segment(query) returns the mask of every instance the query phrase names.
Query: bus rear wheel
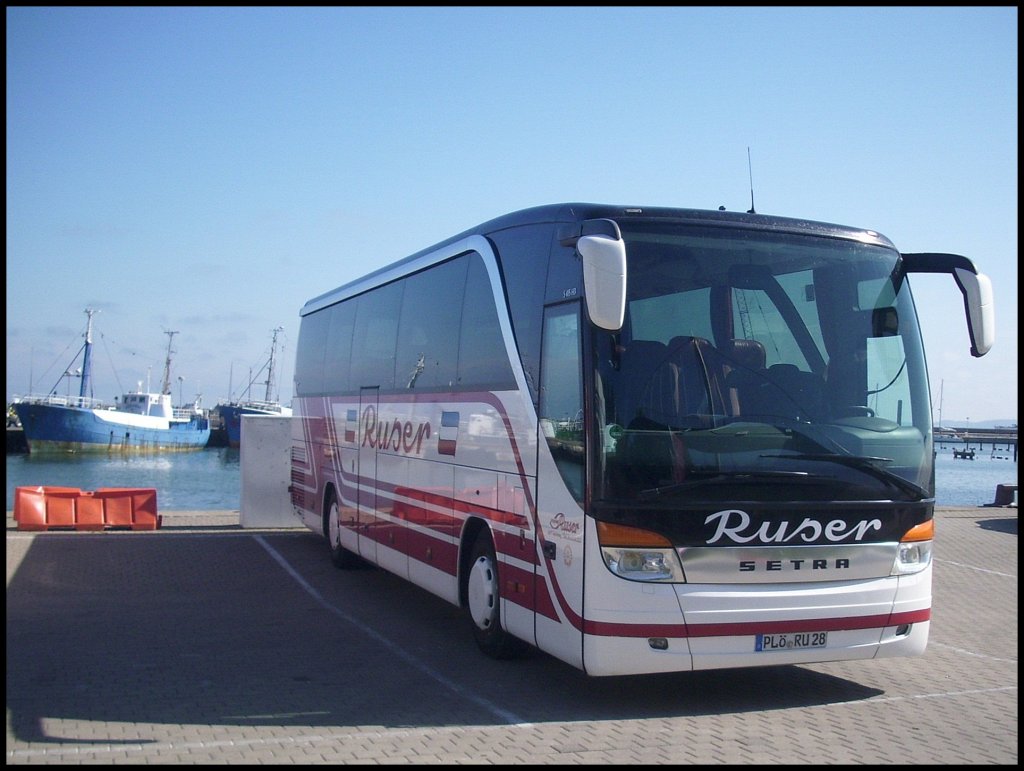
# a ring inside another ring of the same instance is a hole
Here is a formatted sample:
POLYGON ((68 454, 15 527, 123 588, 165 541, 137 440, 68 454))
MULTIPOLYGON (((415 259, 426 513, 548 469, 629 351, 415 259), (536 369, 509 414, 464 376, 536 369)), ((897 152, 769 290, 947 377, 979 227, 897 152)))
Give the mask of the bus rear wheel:
POLYGON ((498 574, 498 565, 492 540, 488 532, 484 530, 475 538, 467 580, 467 608, 475 640, 485 654, 496 659, 507 659, 515 657, 522 649, 522 643, 503 629, 500 610, 500 586, 498 574))
POLYGON ((348 569, 356 567, 361 559, 354 553, 342 546, 341 541, 340 509, 335 491, 333 489, 328 493, 324 509, 324 525, 323 529, 330 551, 332 563, 340 569, 348 569))

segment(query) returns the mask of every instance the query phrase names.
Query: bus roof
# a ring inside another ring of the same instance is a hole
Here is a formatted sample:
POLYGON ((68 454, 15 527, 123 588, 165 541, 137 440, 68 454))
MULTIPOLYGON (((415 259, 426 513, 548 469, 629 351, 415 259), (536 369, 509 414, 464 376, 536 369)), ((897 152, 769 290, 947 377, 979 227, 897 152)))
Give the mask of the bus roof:
POLYGON ((389 280, 402 274, 402 266, 415 262, 426 255, 471 236, 483 236, 512 227, 548 223, 572 224, 595 219, 608 219, 620 222, 635 220, 668 220, 680 223, 729 226, 764 231, 785 232, 858 241, 894 248, 889 239, 875 231, 830 223, 779 216, 736 211, 662 207, 629 206, 589 203, 563 203, 536 206, 505 214, 470 228, 404 258, 400 259, 309 300, 300 311, 302 315, 344 298, 373 287, 386 273, 389 280))

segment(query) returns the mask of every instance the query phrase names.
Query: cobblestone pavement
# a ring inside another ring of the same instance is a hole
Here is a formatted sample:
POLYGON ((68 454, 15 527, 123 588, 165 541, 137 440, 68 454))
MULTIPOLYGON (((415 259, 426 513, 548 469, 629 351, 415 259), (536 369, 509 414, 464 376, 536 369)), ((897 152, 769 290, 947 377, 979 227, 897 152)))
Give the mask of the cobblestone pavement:
POLYGON ((1015 508, 942 509, 938 513, 933 615, 929 649, 917 658, 615 678, 591 678, 537 651, 515 661, 494 662, 478 652, 459 609, 381 570, 336 571, 321 540, 304 530, 242 530, 236 512, 165 512, 161 530, 136 533, 18 532, 7 512, 7 764, 197 764, 201 763, 598 764, 1014 764, 1018 762, 1017 581, 1017 513, 1015 508))

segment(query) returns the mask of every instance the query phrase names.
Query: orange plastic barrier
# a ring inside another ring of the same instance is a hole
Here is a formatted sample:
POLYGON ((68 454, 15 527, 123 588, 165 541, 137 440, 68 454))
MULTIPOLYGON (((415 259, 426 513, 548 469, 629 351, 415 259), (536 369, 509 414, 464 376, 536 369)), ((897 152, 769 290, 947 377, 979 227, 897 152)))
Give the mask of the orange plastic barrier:
POLYGON ((38 486, 40 487, 15 487, 14 517, 19 530, 43 531, 53 529, 104 530, 110 528, 124 528, 134 530, 154 530, 160 527, 162 518, 157 514, 157 496, 154 488, 101 488, 93 492, 75 488, 38 486))

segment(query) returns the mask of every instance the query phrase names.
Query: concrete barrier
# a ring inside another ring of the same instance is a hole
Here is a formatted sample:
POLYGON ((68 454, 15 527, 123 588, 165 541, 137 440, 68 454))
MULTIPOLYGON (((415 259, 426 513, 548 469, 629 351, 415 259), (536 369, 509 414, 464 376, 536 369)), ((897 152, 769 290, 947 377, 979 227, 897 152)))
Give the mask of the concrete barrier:
POLYGON ((117 528, 136 530, 155 530, 161 525, 161 518, 157 512, 157 491, 153 488, 101 488, 93 492, 67 487, 46 486, 26 487, 15 488, 15 502, 13 515, 19 530, 42 531, 57 529, 98 530, 117 528))
POLYGON ((994 503, 987 505, 994 506, 1004 506, 1017 507, 1017 484, 997 484, 994 503))

